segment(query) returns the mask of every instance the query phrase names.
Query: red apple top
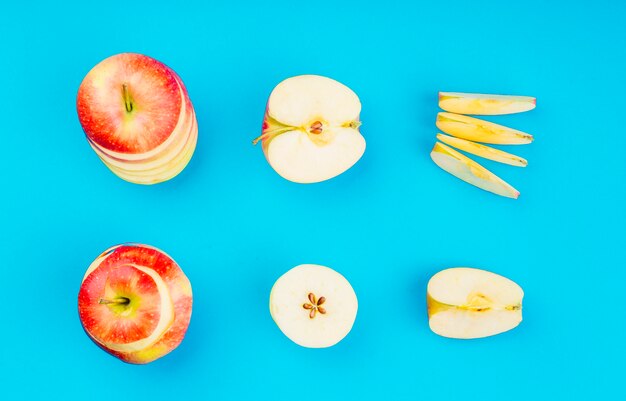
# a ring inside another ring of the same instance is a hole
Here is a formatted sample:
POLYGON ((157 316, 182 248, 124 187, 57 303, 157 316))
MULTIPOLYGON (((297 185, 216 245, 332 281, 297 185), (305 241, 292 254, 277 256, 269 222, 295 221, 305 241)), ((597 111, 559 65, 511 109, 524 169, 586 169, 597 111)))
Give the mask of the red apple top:
POLYGON ((77 102, 77 109, 80 122, 88 138, 104 148, 117 152, 134 154, 147 152, 162 144, 170 135, 179 123, 185 90, 179 82, 175 73, 163 63, 144 55, 131 53, 122 53, 105 59, 94 67, 83 80, 78 91, 77 102))
POLYGON ((127 362, 136 363, 148 363, 166 354, 178 346, 183 339, 191 317, 192 301, 191 287, 189 281, 174 260, 161 251, 153 247, 137 244, 126 244, 114 247, 106 251, 95 260, 86 272, 78 297, 79 317, 86 332, 101 348, 127 362))

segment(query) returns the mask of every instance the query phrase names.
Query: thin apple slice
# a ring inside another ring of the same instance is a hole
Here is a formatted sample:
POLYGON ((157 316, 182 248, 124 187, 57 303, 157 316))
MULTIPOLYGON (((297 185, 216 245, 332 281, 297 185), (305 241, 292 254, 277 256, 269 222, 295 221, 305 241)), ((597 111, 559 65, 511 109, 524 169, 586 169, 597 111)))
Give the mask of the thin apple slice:
POLYGON ((524 132, 479 119, 458 114, 444 112, 440 112, 437 116, 436 124, 438 128, 448 134, 456 137, 473 141, 494 144, 509 144, 513 145, 522 144, 527 144, 533 141, 533 136, 524 132))
POLYGON ((294 342, 304 347, 313 348, 322 348, 334 345, 343 339, 350 331, 356 318, 358 306, 356 294, 348 281, 339 273, 325 266, 307 264, 294 267, 279 278, 273 286, 270 296, 270 312, 273 319, 284 334, 294 342))
POLYGON ((526 167, 528 163, 526 159, 491 147, 463 139, 441 134, 437 134, 437 139, 446 144, 467 152, 484 158, 519 167, 526 167))
POLYGON ((484 115, 498 115, 519 113, 531 110, 536 107, 536 98, 527 96, 500 95, 452 92, 439 92, 439 106, 443 109, 449 112, 461 114, 484 115))
POLYGON ((522 288, 517 284, 509 279, 494 273, 479 269, 463 267, 445 269, 437 273, 429 281, 427 288, 427 302, 430 329, 437 334, 445 337, 461 339, 469 339, 485 337, 501 333, 510 330, 519 325, 522 320, 522 301, 524 294, 522 288))
POLYGON ((444 144, 437 142, 431 152, 431 157, 436 164, 444 170, 464 181, 487 191, 506 197, 517 199, 519 196, 519 191, 473 160, 444 144))

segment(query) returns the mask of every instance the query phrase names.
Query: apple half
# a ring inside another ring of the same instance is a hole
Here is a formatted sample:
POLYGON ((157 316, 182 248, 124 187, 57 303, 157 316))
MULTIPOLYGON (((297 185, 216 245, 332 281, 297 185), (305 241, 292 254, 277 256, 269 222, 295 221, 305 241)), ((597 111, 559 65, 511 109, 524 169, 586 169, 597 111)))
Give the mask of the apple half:
POLYGON ((536 98, 527 96, 500 95, 452 92, 439 92, 439 105, 442 109, 453 113, 479 115, 498 115, 519 113, 531 110, 536 107, 536 98))
POLYGON ((460 138, 472 141, 494 144, 508 144, 512 145, 527 144, 533 142, 533 136, 524 132, 493 123, 483 120, 454 113, 440 112, 437 116, 436 124, 438 128, 450 135, 460 138))
POLYGON ((456 177, 481 189, 506 197, 517 199, 520 193, 516 189, 476 162, 461 153, 442 143, 438 142, 434 146, 431 155, 432 160, 442 169, 456 177))
POLYGON ((350 331, 356 318, 358 307, 357 297, 350 283, 339 273, 327 267, 313 264, 305 264, 294 267, 284 274, 275 282, 270 295, 270 314, 282 332, 290 339, 297 344, 308 348, 323 348, 333 346, 344 338, 350 331))
POLYGON ((446 144, 469 153, 488 159, 510 165, 520 167, 526 167, 528 163, 526 159, 507 152, 484 145, 463 139, 441 134, 437 134, 437 139, 446 144))
POLYGON ((479 269, 463 267, 457 267, 444 270, 437 273, 429 280, 427 288, 427 302, 429 325, 433 332, 444 337, 463 339, 472 339, 495 335, 515 328, 522 320, 522 301, 524 294, 522 288, 517 284, 509 279, 494 273, 479 269))
POLYGON ((128 363, 143 364, 151 362, 169 353, 182 342, 190 321, 192 310, 192 292, 190 282, 175 261, 161 250, 150 246, 138 244, 123 244, 110 248, 97 257, 87 270, 83 278, 78 297, 78 308, 80 320, 87 334, 96 344, 109 353, 128 363))
POLYGON ((252 143, 256 143, 260 140, 267 160, 273 169, 285 179, 299 183, 315 183, 330 179, 346 171, 358 161, 365 151, 366 143, 359 130, 361 123, 359 119, 361 104, 357 95, 346 86, 330 78, 314 75, 302 75, 286 79, 275 87, 268 100, 263 124, 262 135, 252 143))
POLYGON ((185 86, 179 76, 168 66, 148 56, 132 53, 122 53, 103 60, 90 71, 80 85, 77 97, 77 108, 79 119, 90 145, 104 164, 120 177, 130 182, 141 184, 152 184, 169 180, 182 171, 192 157, 197 138, 197 123, 194 110, 185 86))

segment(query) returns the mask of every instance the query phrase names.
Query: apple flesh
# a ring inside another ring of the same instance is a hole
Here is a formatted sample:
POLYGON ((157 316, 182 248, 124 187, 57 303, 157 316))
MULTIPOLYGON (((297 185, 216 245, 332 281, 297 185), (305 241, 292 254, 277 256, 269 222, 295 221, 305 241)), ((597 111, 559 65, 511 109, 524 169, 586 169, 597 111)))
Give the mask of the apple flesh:
POLYGON ((506 164, 521 167, 526 167, 528 163, 526 159, 498 149, 470 141, 442 134, 437 134, 437 139, 446 144, 469 153, 488 159, 500 162, 506 164))
POLYGON ((132 53, 123 53, 108 58, 96 65, 85 77, 78 91, 77 102, 78 116, 89 143, 99 157, 115 174, 128 181, 141 184, 153 184, 171 179, 183 170, 191 158, 197 139, 197 124, 194 109, 182 80, 170 67, 150 57, 132 53))
POLYGON ((84 276, 78 296, 78 308, 80 320, 87 334, 100 347, 111 354, 128 363, 143 364, 153 361, 169 353, 182 342, 190 321, 192 310, 192 292, 190 282, 175 261, 165 253, 151 246, 136 244, 124 244, 112 247, 101 254, 90 266, 84 276))
POLYGON ((500 125, 483 120, 458 114, 445 112, 440 112, 437 116, 436 124, 438 128, 450 135, 460 138, 472 141, 494 144, 508 144, 515 145, 532 143, 533 139, 532 135, 500 125))
POLYGON ((514 282, 500 275, 483 270, 464 267, 445 269, 436 274, 430 279, 427 289, 427 301, 429 324, 432 331, 441 336, 460 339, 470 339, 490 336, 514 329, 522 320, 522 301, 524 294, 522 288, 514 282))
POLYGON ((500 95, 450 92, 439 92, 439 105, 442 109, 453 113, 479 115, 498 115, 518 113, 533 110, 536 106, 536 98, 525 96, 500 95))
POLYGON ((329 78, 313 75, 301 75, 284 80, 272 91, 267 104, 262 133, 253 143, 260 141, 267 160, 274 170, 285 179, 299 183, 314 183, 330 179, 346 171, 358 161, 365 151, 366 143, 359 131, 361 104, 356 94, 346 86, 329 78))
POLYGON ((437 142, 431 152, 431 158, 439 167, 458 178, 482 189, 502 196, 517 199, 520 193, 510 185, 482 166, 461 153, 456 151, 443 143, 437 142))
POLYGON ((357 297, 349 282, 339 273, 325 266, 310 264, 305 264, 294 267, 279 278, 273 286, 270 296, 270 314, 282 332, 290 339, 297 344, 308 348, 323 348, 333 346, 343 339, 350 331, 356 318, 358 307, 357 297))

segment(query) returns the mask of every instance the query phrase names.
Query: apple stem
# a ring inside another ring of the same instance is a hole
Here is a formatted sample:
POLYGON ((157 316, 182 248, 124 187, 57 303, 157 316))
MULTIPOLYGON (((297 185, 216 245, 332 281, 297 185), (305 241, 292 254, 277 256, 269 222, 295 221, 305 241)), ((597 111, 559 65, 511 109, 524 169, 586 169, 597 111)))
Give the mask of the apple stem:
POLYGON ((126 84, 122 84, 123 89, 123 93, 126 111, 129 113, 133 111, 133 106, 128 89, 128 85, 126 84))
POLYGON ((272 134, 270 132, 263 134, 252 141, 252 144, 255 145, 260 141, 270 136, 272 134))
POLYGON ((102 298, 99 300, 99 304, 128 304, 130 303, 130 299, 125 297, 118 297, 120 298, 110 299, 112 300, 102 298))

